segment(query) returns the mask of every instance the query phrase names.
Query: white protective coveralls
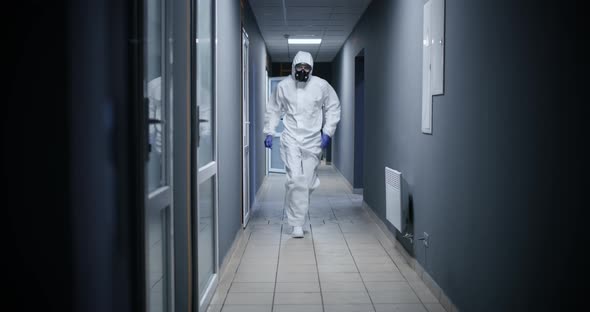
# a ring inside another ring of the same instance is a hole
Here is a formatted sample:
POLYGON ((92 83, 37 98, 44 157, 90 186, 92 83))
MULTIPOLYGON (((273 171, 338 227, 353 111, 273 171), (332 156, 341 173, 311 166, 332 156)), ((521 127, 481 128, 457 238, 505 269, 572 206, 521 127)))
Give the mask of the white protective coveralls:
POLYGON ((286 167, 286 194, 285 201, 289 226, 303 226, 309 207, 311 193, 321 184, 317 176, 317 168, 320 162, 321 148, 321 132, 333 138, 337 125, 340 119, 340 101, 332 86, 324 79, 311 75, 313 71, 313 60, 311 54, 300 50, 295 56, 292 65, 292 74, 279 82, 274 93, 269 100, 265 118, 264 134, 275 136, 275 130, 283 113, 284 130, 281 135, 281 157, 286 167), (307 82, 300 82, 295 79, 295 64, 304 63, 312 66, 307 82))

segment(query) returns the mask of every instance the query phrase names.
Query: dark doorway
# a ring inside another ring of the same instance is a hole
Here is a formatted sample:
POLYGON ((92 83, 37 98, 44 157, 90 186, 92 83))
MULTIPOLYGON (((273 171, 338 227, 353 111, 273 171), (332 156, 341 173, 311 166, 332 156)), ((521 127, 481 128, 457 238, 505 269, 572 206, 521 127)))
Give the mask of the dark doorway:
POLYGON ((365 90, 364 67, 364 48, 355 58, 355 97, 354 144, 354 167, 353 188, 357 191, 361 191, 363 188, 363 174, 364 152, 364 96, 365 90))

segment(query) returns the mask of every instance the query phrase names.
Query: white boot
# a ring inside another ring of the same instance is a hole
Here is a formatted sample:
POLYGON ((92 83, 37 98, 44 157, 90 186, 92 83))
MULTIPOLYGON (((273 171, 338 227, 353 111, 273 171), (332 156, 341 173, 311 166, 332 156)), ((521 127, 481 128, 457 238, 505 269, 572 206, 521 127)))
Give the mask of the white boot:
POLYGON ((295 226, 293 227, 292 236, 294 238, 302 238, 304 237, 303 228, 300 226, 295 226))

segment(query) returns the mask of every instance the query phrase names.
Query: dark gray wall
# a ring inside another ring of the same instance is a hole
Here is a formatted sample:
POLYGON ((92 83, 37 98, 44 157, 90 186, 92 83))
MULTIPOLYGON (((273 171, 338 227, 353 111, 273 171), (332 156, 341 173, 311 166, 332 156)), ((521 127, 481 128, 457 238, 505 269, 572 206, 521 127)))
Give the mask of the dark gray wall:
POLYGON ((216 55, 217 73, 216 81, 217 83, 218 161, 219 197, 218 207, 219 225, 219 251, 220 262, 221 264, 233 242, 241 223, 242 187, 241 174, 242 170, 241 135, 241 77, 240 73, 241 63, 241 41, 240 2, 228 0, 219 0, 217 4, 217 51, 216 55))
POLYGON ((582 231, 575 222, 581 217, 582 124, 578 106, 581 102, 576 75, 579 65, 575 53, 575 7, 537 1, 528 3, 503 0, 490 2, 446 1, 445 94, 433 98, 433 135, 421 134, 421 69, 422 1, 402 0, 392 1, 374 0, 334 61, 335 87, 342 102, 342 119, 335 141, 334 163, 348 180, 352 182, 354 110, 354 56, 365 48, 366 89, 364 199, 385 221, 384 166, 403 171, 412 203, 415 234, 419 237, 424 230, 430 234, 430 247, 426 250, 421 244, 405 245, 461 311, 530 311, 569 306, 574 301, 561 296, 574 290, 573 282, 568 282, 569 274, 576 274, 579 265, 573 238, 582 231))
POLYGON ((266 151, 263 143, 264 137, 263 131, 266 100, 266 78, 265 73, 267 69, 267 60, 268 56, 265 43, 262 37, 252 10, 247 1, 242 14, 244 27, 249 36, 250 50, 249 49, 250 90, 250 132, 251 136, 250 143, 251 147, 250 168, 250 195, 251 203, 253 203, 255 195, 261 186, 265 175, 266 159, 266 151))
POLYGON ((5 102, 2 130, 2 179, 8 182, 3 190, 3 234, 7 238, 4 243, 3 264, 10 269, 4 271, 3 280, 10 285, 3 296, 3 306, 15 306, 24 311, 142 311, 144 288, 140 288, 142 252, 136 245, 144 235, 137 227, 141 203, 136 200, 138 181, 142 182, 135 153, 139 138, 133 120, 137 102, 133 101, 132 78, 138 71, 132 71, 135 59, 130 42, 138 42, 132 31, 134 7, 122 1, 101 0, 97 1, 62 1, 58 3, 16 3, 2 18, 3 28, 11 29, 6 38, 14 47, 7 50, 5 71, 9 77, 4 88, 5 102), (38 36, 39 30, 59 36, 38 36))
POLYGON ((353 180, 352 186, 356 189, 362 189, 364 176, 363 172, 364 146, 364 131, 365 127, 364 120, 364 100, 365 96, 364 67, 364 56, 355 56, 355 70, 354 111, 355 115, 354 126, 354 157, 353 180))
POLYGON ((189 311, 190 286, 191 276, 189 269, 190 251, 189 247, 190 228, 188 227, 187 216, 191 210, 190 195, 190 182, 191 178, 190 157, 191 145, 186 143, 194 139, 190 137, 191 127, 185 116, 190 115, 191 66, 190 62, 191 40, 187 33, 190 29, 190 15, 185 13, 191 0, 173 1, 172 12, 173 16, 172 21, 174 44, 173 49, 173 101, 172 105, 173 123, 173 169, 174 233, 174 303, 176 311, 189 311))
POLYGON ((341 105, 341 119, 338 125, 331 144, 332 148, 331 159, 335 166, 352 186, 354 182, 354 123, 355 101, 354 93, 355 87, 354 70, 355 62, 354 58, 362 48, 356 46, 352 46, 347 40, 347 43, 340 52, 333 62, 333 81, 332 85, 338 95, 341 105))

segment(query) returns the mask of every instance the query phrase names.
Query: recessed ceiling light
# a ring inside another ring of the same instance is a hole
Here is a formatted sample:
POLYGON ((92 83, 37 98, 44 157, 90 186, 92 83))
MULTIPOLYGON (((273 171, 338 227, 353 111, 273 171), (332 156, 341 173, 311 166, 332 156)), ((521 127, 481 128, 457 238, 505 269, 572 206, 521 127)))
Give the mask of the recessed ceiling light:
POLYGON ((288 38, 288 44, 319 44, 321 43, 322 39, 302 39, 288 38))

